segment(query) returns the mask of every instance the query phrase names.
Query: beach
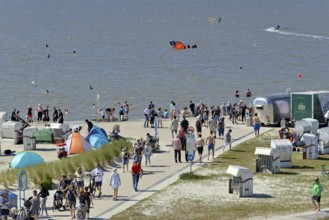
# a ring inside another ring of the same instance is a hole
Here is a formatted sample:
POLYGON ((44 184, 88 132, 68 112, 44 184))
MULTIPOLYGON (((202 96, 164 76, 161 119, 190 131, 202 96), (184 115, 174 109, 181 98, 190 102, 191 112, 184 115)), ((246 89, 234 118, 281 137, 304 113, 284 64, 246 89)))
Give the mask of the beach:
MULTIPOLYGON (((190 168, 188 162, 187 164, 182 156, 183 163, 175 163, 173 150, 171 146, 170 118, 163 121, 164 127, 158 129, 160 140, 160 153, 153 153, 151 160, 152 166, 148 167, 142 164, 144 174, 140 182, 140 192, 134 192, 132 186, 131 173, 122 173, 121 164, 119 159, 110 165, 117 167, 122 179, 122 185, 119 190, 119 201, 112 201, 112 191, 109 186, 109 176, 111 172, 111 167, 106 167, 104 179, 103 195, 101 199, 95 198, 93 207, 90 216, 94 219, 106 219, 160 190, 177 180, 179 175, 184 172, 188 172, 190 168)), ((94 124, 110 132, 114 124, 120 124, 121 136, 136 139, 143 137, 145 139, 147 133, 154 134, 154 129, 143 127, 143 120, 138 121, 112 122, 94 122, 94 124)), ((227 127, 233 130, 232 134, 233 146, 245 140, 254 136, 253 127, 248 127, 244 124, 231 125, 228 121, 227 127)), ((56 146, 52 144, 37 144, 35 152, 41 155, 47 161, 58 160, 56 150, 56 146)), ((69 215, 68 211, 62 212, 57 211, 53 212, 49 210, 49 215, 54 219, 69 219, 69 215)), ((18 152, 23 149, 23 145, 11 145, 2 141, 2 149, 14 149, 18 152)), ((82 136, 86 136, 87 132, 85 122, 74 122, 69 126, 83 125, 81 132, 82 136)), ((216 140, 216 156, 220 153, 222 153, 221 148, 223 144, 223 140, 216 140)), ((56 192, 52 189, 47 204, 49 209, 52 205, 52 195, 56 192)), ((203 127, 203 136, 206 137, 209 135, 209 129, 203 127)), ((191 125, 195 125, 195 118, 188 118, 191 125)), ((9 165, 1 163, 1 170, 6 169, 9 165)), ((196 162, 193 166, 193 169, 199 168, 200 164, 196 162)), ((25 192, 28 197, 31 193, 32 187, 25 192)), ((203 159, 205 163, 211 162, 205 158, 203 159)), ((44 125, 33 123, 41 128, 44 125)), ((266 127, 262 132, 268 130, 266 127)), ((204 157, 207 153, 206 147, 204 157)), ((17 193, 15 189, 12 190, 17 193)))

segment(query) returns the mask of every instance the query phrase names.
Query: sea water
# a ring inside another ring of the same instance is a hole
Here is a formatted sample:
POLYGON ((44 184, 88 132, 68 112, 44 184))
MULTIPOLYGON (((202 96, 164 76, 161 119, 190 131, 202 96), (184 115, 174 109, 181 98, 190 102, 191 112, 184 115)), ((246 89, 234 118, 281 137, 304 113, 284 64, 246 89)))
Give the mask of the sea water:
MULTIPOLYGON (((283 91, 323 90, 328 89, 329 49, 329 6, 325 0, 308 1, 304 0, 252 0, 248 1, 236 0, 184 0, 180 1, 168 0, 99 0, 95 1, 67 0, 46 1, 42 0, 18 0, 12 1, 0 0, 0 83, 1 111, 11 112, 13 108, 21 111, 21 116, 25 116, 28 104, 35 108, 40 102, 44 107, 48 104, 51 110, 55 106, 64 109, 69 109, 70 114, 64 116, 66 120, 79 120, 87 118, 95 118, 95 97, 100 94, 100 108, 117 107, 115 103, 127 101, 130 105, 130 119, 143 118, 143 110, 152 100, 156 107, 168 108, 172 99, 181 107, 188 106, 190 100, 197 102, 202 101, 208 105, 217 105, 224 101, 238 101, 232 94, 238 89, 242 95, 250 87, 254 96, 283 91), (197 44, 198 48, 176 51, 170 47, 169 42, 178 40, 186 44, 197 44), (221 17, 221 23, 209 22, 208 16, 221 17), (277 25, 281 25, 279 30, 273 30, 277 25)), ((240 99, 249 102, 243 95, 240 99)))

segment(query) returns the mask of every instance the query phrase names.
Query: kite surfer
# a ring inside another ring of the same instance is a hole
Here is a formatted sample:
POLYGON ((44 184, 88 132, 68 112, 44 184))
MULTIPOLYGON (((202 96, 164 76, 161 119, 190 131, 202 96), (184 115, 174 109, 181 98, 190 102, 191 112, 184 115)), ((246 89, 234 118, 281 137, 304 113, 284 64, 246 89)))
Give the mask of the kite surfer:
POLYGON ((274 29, 276 30, 279 30, 280 29, 280 25, 276 25, 278 26, 274 29))

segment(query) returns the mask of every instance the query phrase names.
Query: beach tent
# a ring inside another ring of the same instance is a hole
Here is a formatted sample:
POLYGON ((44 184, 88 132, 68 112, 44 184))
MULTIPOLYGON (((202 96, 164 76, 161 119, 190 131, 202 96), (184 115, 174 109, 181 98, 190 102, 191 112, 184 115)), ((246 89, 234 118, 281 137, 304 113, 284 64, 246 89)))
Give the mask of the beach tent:
POLYGON ((52 139, 51 130, 49 129, 42 129, 38 131, 34 134, 35 140, 36 138, 36 143, 43 143, 45 142, 52 143, 52 139))
POLYGON ((65 148, 69 156, 70 155, 75 154, 79 154, 92 149, 92 148, 88 142, 84 139, 82 137, 79 132, 73 132, 68 138, 66 142, 65 141, 66 145, 65 148))
POLYGON ((36 153, 26 151, 28 152, 21 152, 19 153, 12 159, 11 164, 11 168, 18 169, 24 168, 30 166, 34 166, 39 164, 44 163, 44 161, 42 157, 36 153))
POLYGON ((101 128, 94 125, 90 131, 90 132, 86 138, 84 139, 89 142, 92 147, 97 148, 101 147, 104 144, 108 144, 109 142, 107 135, 105 130, 101 128))

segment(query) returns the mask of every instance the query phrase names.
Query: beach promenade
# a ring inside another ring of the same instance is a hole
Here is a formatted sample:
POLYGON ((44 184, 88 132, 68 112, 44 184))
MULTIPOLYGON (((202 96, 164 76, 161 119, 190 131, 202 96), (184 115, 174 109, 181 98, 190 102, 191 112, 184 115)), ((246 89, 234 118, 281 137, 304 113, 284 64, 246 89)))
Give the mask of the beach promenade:
MULTIPOLYGON (((190 168, 189 162, 188 164, 182 156, 182 163, 175 163, 173 150, 171 144, 170 120, 163 120, 164 127, 158 129, 160 140, 161 152, 152 154, 151 161, 152 166, 146 167, 143 160, 142 166, 144 173, 139 183, 139 192, 134 192, 132 185, 132 177, 130 172, 122 172, 121 164, 119 160, 112 163, 112 167, 105 167, 105 171, 103 185, 103 194, 101 198, 95 198, 90 213, 90 219, 109 219, 114 215, 122 211, 157 192, 176 181, 181 173, 189 172, 190 168), (109 185, 109 178, 113 167, 118 168, 118 173, 120 174, 122 186, 119 189, 118 201, 113 201, 112 196, 112 190, 109 185)), ((126 122, 98 122, 94 124, 105 129, 107 132, 111 131, 114 124, 120 124, 121 128, 121 135, 125 137, 137 138, 146 137, 146 133, 154 134, 154 129, 143 127, 143 121, 130 121, 126 122)), ((241 123, 236 125, 226 119, 226 132, 230 127, 232 131, 233 148, 236 145, 254 137, 253 128, 241 123)), ((47 203, 49 217, 40 217, 43 219, 71 219, 70 215, 68 210, 64 211, 52 211, 53 197, 55 190, 51 190, 47 203)), ((37 152, 47 161, 57 160, 55 145, 37 145, 37 152)), ((271 219, 306 219, 314 219, 315 212, 303 215, 298 215, 276 218, 271 219)), ((222 153, 223 140, 216 139, 215 152, 215 157, 222 153)), ((85 137, 87 133, 86 129, 88 127, 82 122, 70 122, 70 126, 79 125, 84 125, 80 133, 85 137)), ((205 146, 203 161, 205 163, 211 163, 212 160, 207 161, 207 149, 205 146)), ((205 139, 209 134, 209 129, 203 127, 202 134, 205 139)), ((188 118, 190 125, 195 125, 195 118, 188 118)), ((24 147, 21 145, 11 146, 18 151, 24 147)), ((192 169, 197 169, 201 164, 197 162, 193 164, 192 169)), ((26 191, 26 197, 32 195, 32 188, 26 191)), ((265 132, 272 128, 261 128, 261 133, 265 132)), ((10 144, 3 143, 3 149, 10 144)), ((86 179, 84 184, 88 184, 89 181, 86 179)), ((2 163, 2 170, 6 166, 2 163)), ((320 212, 321 216, 327 213, 320 212)), ((39 123, 37 126, 42 127, 39 123)), ((130 167, 132 161, 130 159, 130 167)))

